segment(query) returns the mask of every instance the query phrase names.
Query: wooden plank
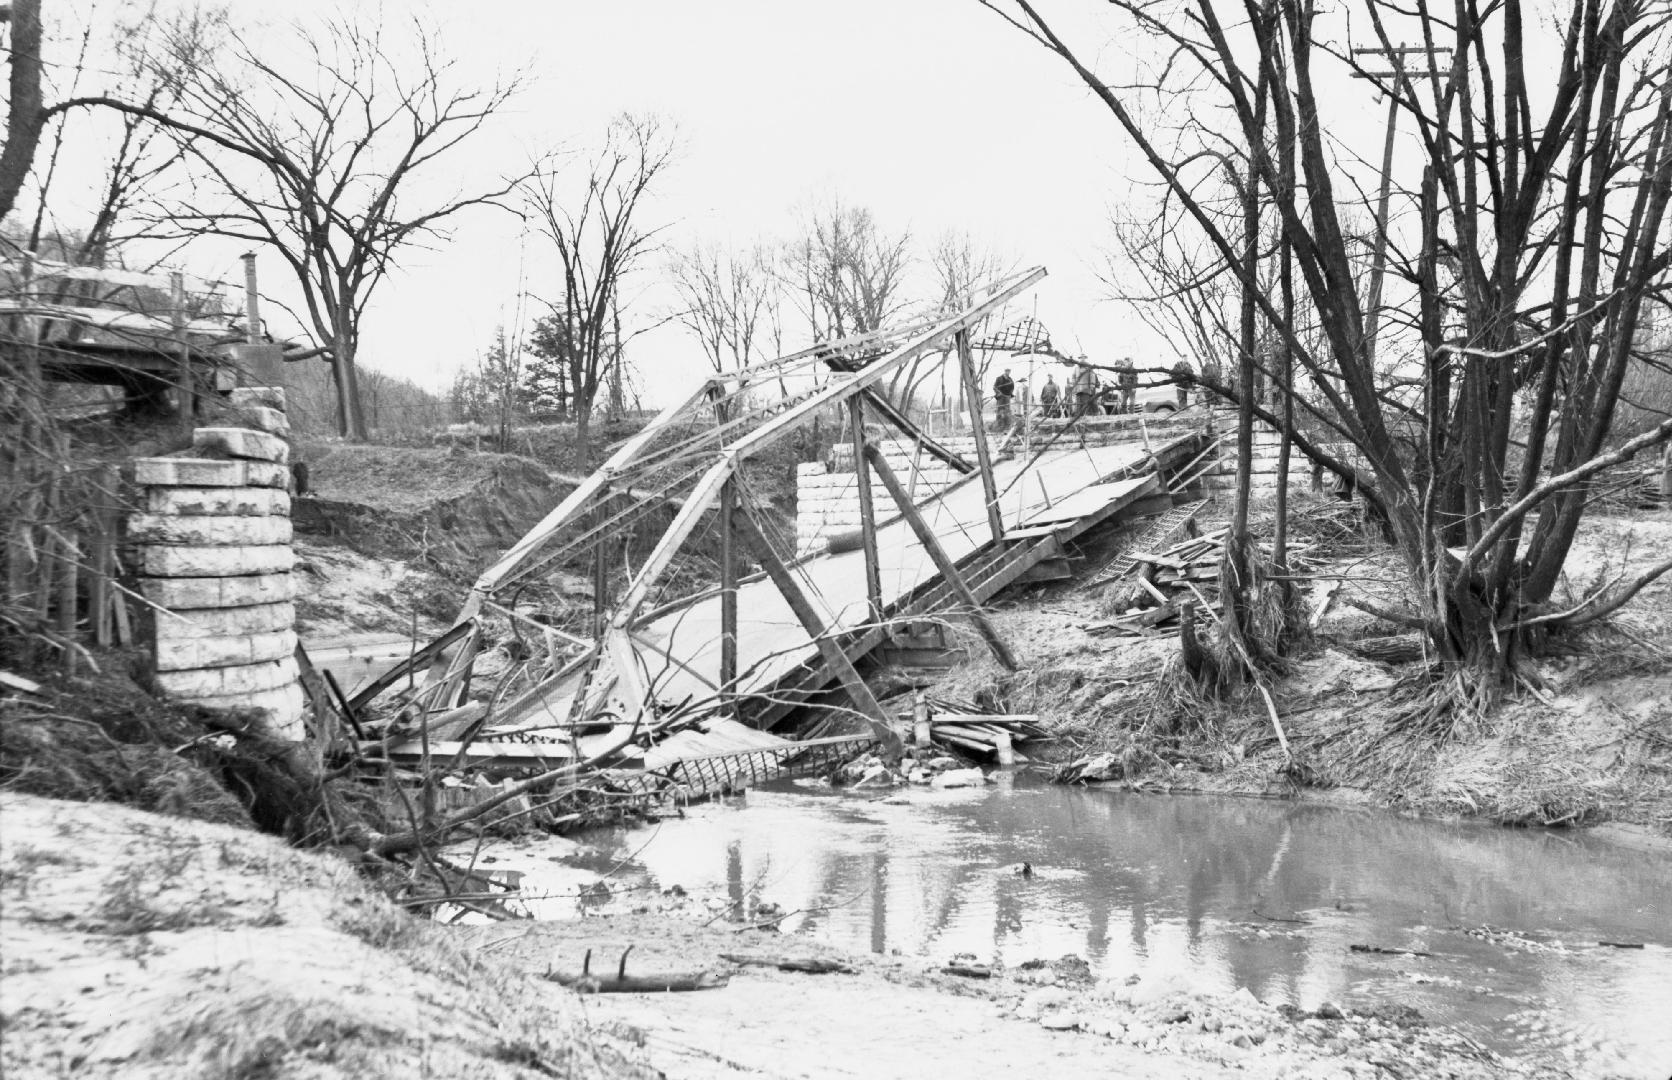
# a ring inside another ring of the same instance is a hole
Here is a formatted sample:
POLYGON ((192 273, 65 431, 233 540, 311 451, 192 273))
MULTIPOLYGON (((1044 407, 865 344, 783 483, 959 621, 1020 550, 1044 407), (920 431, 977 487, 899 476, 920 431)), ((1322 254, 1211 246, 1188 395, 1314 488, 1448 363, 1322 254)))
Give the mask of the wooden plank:
POLYGON ((998 725, 1017 724, 1038 724, 1038 714, 989 714, 963 713, 939 711, 931 719, 932 724, 994 724, 998 725))
POLYGON ((1129 556, 1134 562, 1143 563, 1149 563, 1181 571, 1185 570, 1192 564, 1189 560, 1144 552, 1132 552, 1129 556))
MULTIPOLYGON (((531 764, 553 761, 561 762, 574 760, 574 744, 568 740, 520 741, 501 741, 434 739, 428 741, 428 752, 431 759, 456 758, 479 765, 489 761, 531 764)), ((425 749, 422 739, 413 739, 383 748, 379 742, 370 741, 359 744, 362 754, 381 749, 390 758, 417 759, 424 755, 425 749)), ((610 768, 642 768, 642 757, 624 756, 620 763, 612 763, 610 768)))
POLYGON ((1163 593, 1145 577, 1141 575, 1134 579, 1138 585, 1164 606, 1169 603, 1169 598, 1163 593))

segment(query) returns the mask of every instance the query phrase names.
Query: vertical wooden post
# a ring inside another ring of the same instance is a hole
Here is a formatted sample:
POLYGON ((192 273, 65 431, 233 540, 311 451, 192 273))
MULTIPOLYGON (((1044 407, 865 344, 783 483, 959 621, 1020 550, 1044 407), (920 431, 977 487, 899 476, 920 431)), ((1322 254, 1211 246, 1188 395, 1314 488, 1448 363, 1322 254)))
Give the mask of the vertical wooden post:
POLYGON ((734 687, 737 677, 738 654, 737 625, 738 619, 735 538, 732 517, 737 505, 735 479, 728 477, 720 489, 718 524, 720 547, 721 577, 720 607, 721 611, 721 650, 719 678, 723 699, 729 707, 735 709, 734 687))
POLYGON ((1010 671, 1018 667, 1015 658, 983 612, 976 597, 919 512, 877 448, 867 447, 868 458, 922 545, 931 557, 941 575, 968 608, 978 631, 1001 664, 1010 671))
POLYGON ((982 391, 975 370, 969 332, 966 328, 956 331, 955 340, 968 407, 972 418, 972 430, 983 488, 989 526, 995 542, 1003 540, 1004 528, 993 471, 991 455, 983 423, 981 409, 982 391))
POLYGON ((818 649, 826 667, 836 675, 857 709, 867 717, 874 732, 890 757, 897 757, 902 747, 900 738, 890 725, 886 714, 841 648, 829 634, 817 615, 815 608, 790 569, 777 555, 753 519, 745 497, 732 514, 733 523, 741 532, 760 563, 818 649))
POLYGON ((261 339, 261 325, 259 299, 257 284, 256 257, 255 252, 246 252, 241 257, 244 265, 245 287, 246 341, 250 344, 258 344, 261 339))
MULTIPOLYGON (((60 548, 61 560, 58 579, 59 593, 57 601, 57 630, 67 641, 74 642, 78 627, 78 594, 81 545, 79 530, 64 529, 60 548)), ((73 675, 76 667, 76 651, 72 648, 65 648, 63 655, 63 669, 66 675, 73 675)))
MULTIPOLYGON (((1398 115, 1396 94, 1388 92, 1389 103, 1377 214, 1377 232, 1372 261, 1371 276, 1365 314, 1365 345, 1367 366, 1374 364, 1380 318, 1389 220, 1389 204, 1393 158, 1398 115)), ((1392 58, 1398 70, 1403 68, 1402 54, 1395 54, 1392 58)))
POLYGON ((864 428, 864 409, 861 395, 848 399, 849 412, 857 487, 860 506, 862 544, 864 552, 868 609, 868 622, 874 625, 881 623, 883 616, 880 576, 880 567, 876 538, 876 519, 866 453, 867 445, 864 428))
POLYGON ((97 472, 94 487, 93 536, 88 595, 89 620, 95 643, 106 647, 112 643, 111 579, 114 575, 114 547, 116 528, 118 478, 114 466, 106 466, 97 472))
POLYGON ((194 405, 193 375, 185 331, 185 312, 184 275, 177 271, 170 274, 171 292, 171 312, 172 336, 177 357, 176 374, 178 399, 178 424, 182 433, 188 433, 192 430, 194 405))
MULTIPOLYGON (((601 531, 593 543, 593 612, 592 629, 594 640, 601 645, 604 639, 607 611, 608 578, 604 550, 603 535, 601 531)), ((596 530, 601 530, 607 517, 606 509, 610 499, 610 491, 606 486, 600 492, 592 514, 592 527, 596 530)))

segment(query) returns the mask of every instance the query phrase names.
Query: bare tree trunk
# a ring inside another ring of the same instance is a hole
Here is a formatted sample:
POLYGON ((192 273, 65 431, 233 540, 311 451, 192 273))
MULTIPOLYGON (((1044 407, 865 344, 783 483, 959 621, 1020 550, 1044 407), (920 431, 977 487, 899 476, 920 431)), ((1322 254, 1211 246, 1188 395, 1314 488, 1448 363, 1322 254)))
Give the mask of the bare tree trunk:
POLYGON ((1252 548, 1249 532, 1249 505, 1252 485, 1254 362, 1256 323, 1253 285, 1259 256, 1259 222, 1258 197, 1252 173, 1237 182, 1234 166, 1227 165, 1242 198, 1245 277, 1241 295, 1238 376, 1237 470, 1232 521, 1220 567, 1220 584, 1225 632, 1242 640, 1252 657, 1254 649, 1244 633, 1248 622, 1248 592, 1252 548))
POLYGON ((624 377, 621 335, 621 324, 616 292, 612 289, 610 303, 613 326, 612 358, 610 369, 610 410, 609 415, 611 420, 618 421, 625 416, 623 382, 624 377))
MULTIPOLYGON (((1282 422, 1278 455, 1275 497, 1275 521, 1272 545, 1272 559, 1274 567, 1279 574, 1287 575, 1287 558, 1288 494, 1294 418, 1292 351, 1286 339, 1282 347, 1281 367, 1278 375, 1282 406, 1282 422)), ((1293 324, 1295 299, 1293 289, 1291 251, 1288 239, 1284 237, 1280 253, 1280 287, 1284 318, 1289 324, 1293 324)), ((1286 599, 1292 591, 1292 583, 1285 580, 1281 583, 1286 599)))
POLYGON ((339 322, 334 338, 332 354, 333 375, 336 383, 338 423, 339 434, 351 441, 364 442, 367 436, 364 414, 359 393, 357 374, 355 368, 353 339, 345 323, 339 322))
POLYGON ((11 211, 30 170, 43 126, 41 83, 42 26, 39 0, 16 0, 11 5, 11 25, 9 93, 9 114, 4 148, 0 150, 0 219, 4 219, 11 211))

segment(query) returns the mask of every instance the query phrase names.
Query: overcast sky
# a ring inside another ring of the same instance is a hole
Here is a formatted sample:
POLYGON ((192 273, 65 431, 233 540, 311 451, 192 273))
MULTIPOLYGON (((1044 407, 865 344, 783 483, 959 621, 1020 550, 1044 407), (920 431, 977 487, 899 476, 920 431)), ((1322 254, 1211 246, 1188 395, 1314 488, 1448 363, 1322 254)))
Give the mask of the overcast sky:
MULTIPOLYGON (((833 197, 872 209, 885 230, 908 230, 925 243, 946 229, 966 230, 1026 265, 1044 264, 1051 274, 1037 293, 1038 313, 1061 345, 1103 355, 1125 348, 1137 326, 1129 314, 1105 302, 1093 273, 1109 204, 1123 198, 1120 169, 1125 149, 1108 117, 1062 65, 972 0, 852 0, 836 5, 730 0, 709 4, 656 0, 606 4, 505 2, 476 4, 447 44, 484 71, 530 54, 534 82, 505 129, 531 146, 556 140, 583 152, 621 110, 660 115, 677 126, 681 151, 647 209, 647 222, 666 223, 671 247, 701 240, 738 244, 793 237, 808 208, 833 197)), ((366 357, 380 366, 433 382, 484 345, 499 322, 512 320, 519 263, 537 278, 539 240, 519 245, 513 218, 481 216, 426 267, 413 257, 366 329, 366 357), (446 327, 402 325, 408 314, 458 310, 446 327)), ((636 339, 631 355, 653 388, 704 369, 701 354, 676 326, 636 339)), ((640 320, 672 307, 673 297, 651 287, 636 302, 640 320)), ((647 269, 638 286, 650 286, 656 272, 647 269)))
MULTIPOLYGON (((483 183, 556 146, 583 157, 619 112, 655 114, 679 130, 679 153, 644 208, 644 225, 665 226, 665 244, 778 242, 796 236, 810 208, 834 198, 871 209, 885 231, 909 230, 923 247, 944 230, 964 231, 1026 266, 1045 265, 1050 276, 1006 317, 1037 313, 1059 346, 1105 364, 1125 356, 1168 365, 1173 359, 1128 308, 1110 300, 1095 271, 1110 243, 1109 213, 1149 200, 1128 177, 1153 183, 1112 118, 1065 65, 974 0, 854 0, 818 5, 777 0, 620 0, 496 0, 420 8, 390 0, 380 8, 390 26, 417 10, 439 23, 442 46, 458 60, 461 83, 489 84, 499 75, 525 69, 530 84, 503 115, 448 164, 462 186, 483 183)), ((362 330, 361 361, 439 389, 488 345, 497 326, 517 324, 519 282, 531 294, 556 294, 546 249, 508 212, 482 211, 458 220, 448 243, 403 253, 393 278, 380 287, 362 330)), ((1045 9, 1084 58, 1112 83, 1133 80, 1148 59, 1133 42, 1112 39, 1107 4, 1092 0, 1047 1, 1045 9)), ((706 367, 696 343, 673 325, 633 340, 628 354, 653 405, 706 367)), ((1384 108, 1366 83, 1337 79, 1325 102, 1333 135, 1367 158, 1379 157, 1384 108)), ((299 0, 287 5, 230 0, 235 23, 278 26, 333 11, 372 16, 344 0, 299 0)), ((628 325, 651 323, 677 306, 654 258, 629 287, 628 325)), ((186 268, 207 277, 237 275, 236 252, 206 249, 186 268)), ((271 253, 262 258, 264 291, 284 294, 282 265, 271 253)))

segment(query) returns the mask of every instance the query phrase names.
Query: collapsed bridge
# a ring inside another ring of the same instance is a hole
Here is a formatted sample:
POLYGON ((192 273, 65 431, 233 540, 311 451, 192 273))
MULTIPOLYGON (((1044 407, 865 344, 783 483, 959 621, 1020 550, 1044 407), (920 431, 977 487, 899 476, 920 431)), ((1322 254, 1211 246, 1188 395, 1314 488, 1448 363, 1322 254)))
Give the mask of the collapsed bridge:
POLYGON ((1063 577, 1074 539, 1116 517, 1171 506, 1163 474, 1201 460, 1209 448, 1199 431, 1095 446, 1053 434, 996 449, 982 428, 975 331, 1046 274, 1039 267, 993 285, 965 308, 906 326, 831 342, 763 364, 714 375, 626 442, 476 582, 452 630, 356 699, 424 670, 424 686, 409 706, 425 719, 421 737, 390 748, 390 754, 572 766, 632 763, 701 791, 723 785, 736 771, 715 767, 716 758, 735 758, 765 772, 817 762, 873 740, 898 745, 891 720, 859 675, 855 663, 927 618, 967 617, 1001 665, 1018 663, 982 610, 983 602, 1017 580, 1063 577), (801 556, 777 538, 743 464, 835 407, 845 411, 860 514, 852 534, 801 556), (936 352, 956 354, 972 418, 972 449, 960 452, 922 431, 882 392, 886 381, 936 352), (556 565, 589 556, 594 569, 591 636, 564 633, 518 603, 524 587, 556 565), (679 508, 645 560, 613 596, 604 554, 613 541, 671 501, 679 508), (497 680, 489 701, 470 701, 489 618, 512 620, 526 646, 497 680), (846 733, 794 743, 770 732, 787 715, 812 706, 859 722, 829 725, 846 733), (920 485, 916 462, 903 478, 872 433, 879 422, 950 478, 949 485, 920 485), (678 571, 681 554, 700 542, 718 553, 719 582, 692 588, 678 571))

